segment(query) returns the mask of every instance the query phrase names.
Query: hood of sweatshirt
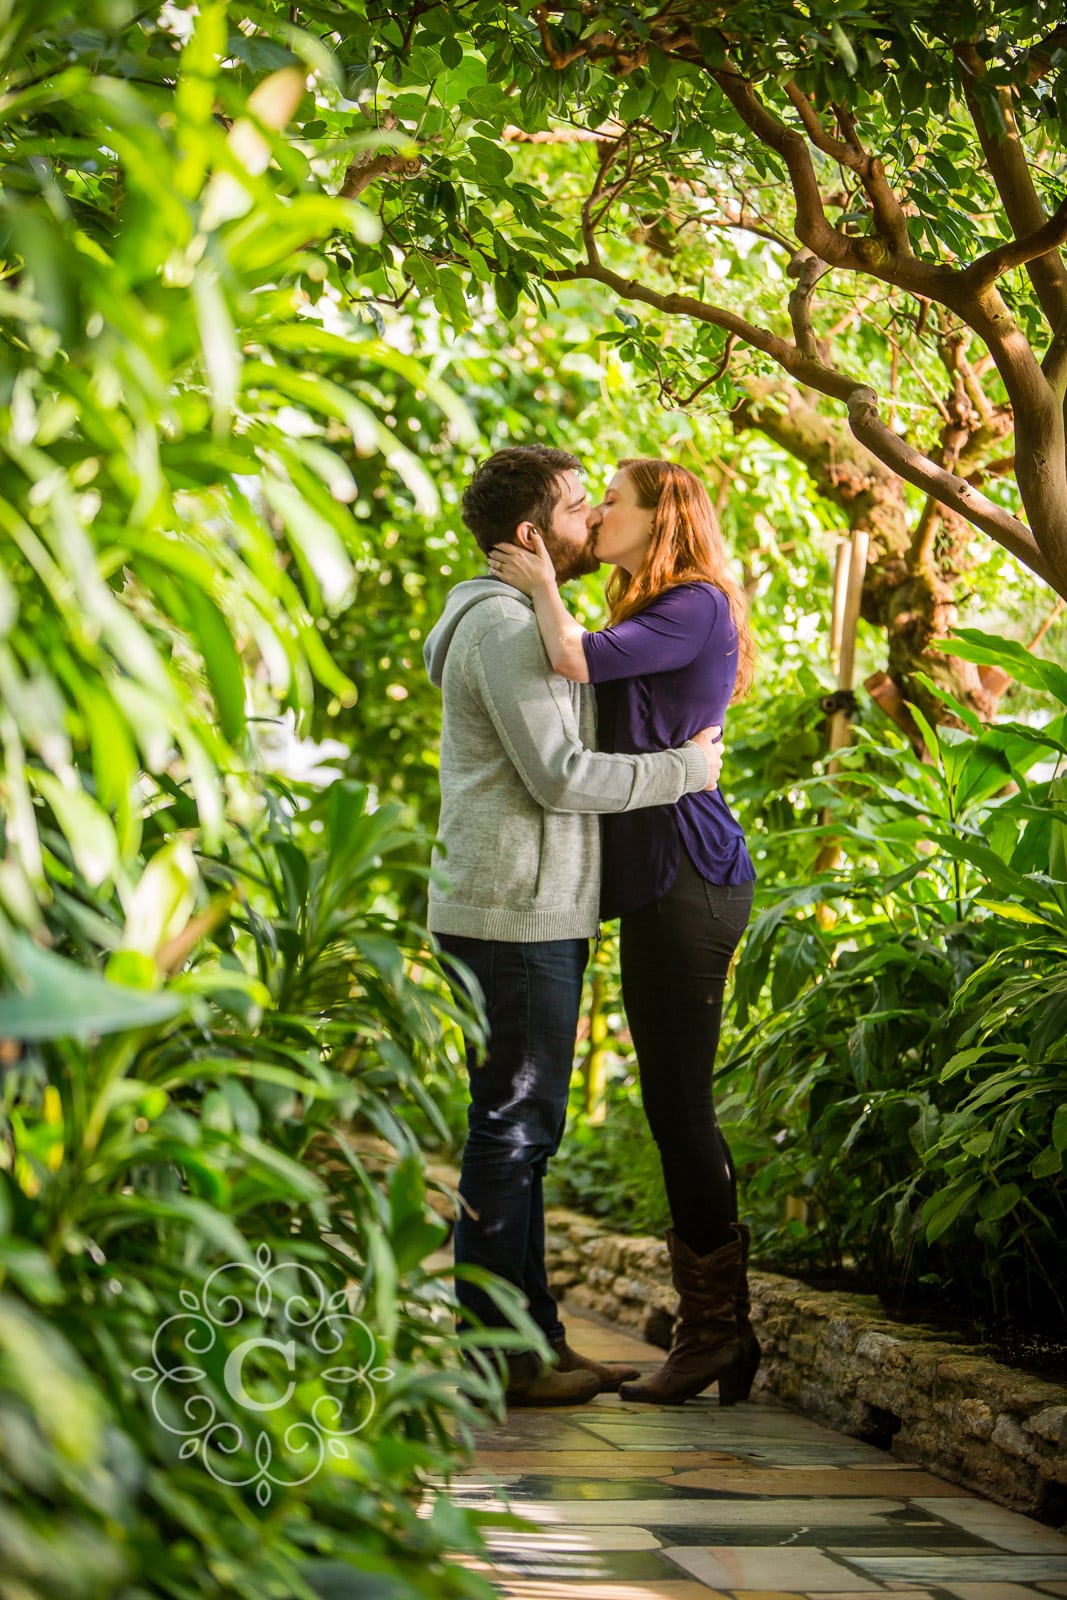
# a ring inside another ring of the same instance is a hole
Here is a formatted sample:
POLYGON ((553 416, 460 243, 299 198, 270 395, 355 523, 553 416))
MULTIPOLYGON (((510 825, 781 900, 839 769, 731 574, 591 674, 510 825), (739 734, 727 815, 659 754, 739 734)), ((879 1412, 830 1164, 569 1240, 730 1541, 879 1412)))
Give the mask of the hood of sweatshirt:
POLYGON ((425 640, 423 654, 425 666, 431 682, 437 687, 441 685, 445 662, 458 623, 471 609, 485 600, 507 598, 518 600, 532 610, 532 602, 517 590, 495 578, 484 577, 460 582, 450 591, 443 613, 425 640))

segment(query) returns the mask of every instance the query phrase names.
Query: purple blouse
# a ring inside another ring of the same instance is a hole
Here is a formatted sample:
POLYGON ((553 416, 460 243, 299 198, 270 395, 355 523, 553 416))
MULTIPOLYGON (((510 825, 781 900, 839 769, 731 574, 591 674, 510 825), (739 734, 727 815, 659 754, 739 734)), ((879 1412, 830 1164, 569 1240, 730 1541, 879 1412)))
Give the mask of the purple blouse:
MULTIPOLYGON (((596 686, 599 749, 613 753, 641 753, 675 748, 707 725, 723 725, 737 673, 738 637, 725 595, 711 583, 698 581, 668 589, 635 615, 614 626, 584 635, 583 646, 591 682, 596 686)), ((666 892, 676 880, 681 842, 702 877, 719 885, 739 884, 757 877, 742 832, 719 789, 682 796, 678 803, 603 816, 602 917, 609 918, 642 908, 666 892)))

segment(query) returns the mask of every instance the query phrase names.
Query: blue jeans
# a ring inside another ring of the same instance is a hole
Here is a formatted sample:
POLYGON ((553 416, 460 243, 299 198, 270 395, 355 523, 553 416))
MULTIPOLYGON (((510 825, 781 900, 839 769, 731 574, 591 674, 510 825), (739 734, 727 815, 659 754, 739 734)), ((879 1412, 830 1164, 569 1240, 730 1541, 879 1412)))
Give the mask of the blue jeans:
MULTIPOLYGON (((480 1266, 517 1286, 525 1295, 531 1317, 550 1341, 559 1341, 565 1332, 547 1281, 542 1183, 548 1160, 558 1149, 564 1129, 588 941, 582 939, 525 943, 483 940, 442 934, 436 936, 444 956, 456 956, 470 969, 482 990, 489 1026, 488 1055, 480 1066, 468 1042, 467 1059, 471 1097, 459 1188, 463 1202, 454 1237, 456 1263, 480 1266)), ((456 1286, 463 1321, 473 1326, 506 1327, 507 1320, 484 1291, 459 1279, 456 1286)), ((466 979, 457 972, 450 981, 466 989, 466 979)))

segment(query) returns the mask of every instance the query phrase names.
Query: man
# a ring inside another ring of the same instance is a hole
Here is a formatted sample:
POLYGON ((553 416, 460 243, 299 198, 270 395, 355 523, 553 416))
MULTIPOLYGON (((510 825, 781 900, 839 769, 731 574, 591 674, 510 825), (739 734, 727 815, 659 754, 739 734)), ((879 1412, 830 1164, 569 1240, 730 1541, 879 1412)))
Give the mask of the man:
MULTIPOLYGON (((480 1066, 468 1044, 471 1101, 460 1182, 463 1203, 455 1234, 456 1263, 484 1268, 520 1287, 558 1362, 548 1369, 529 1351, 509 1358, 506 1391, 509 1404, 576 1404, 635 1375, 634 1369, 597 1363, 571 1350, 546 1278, 542 1178, 563 1134, 588 941, 597 929, 600 863, 597 814, 676 802, 681 794, 715 786, 722 759, 711 728, 674 751, 639 755, 595 754, 595 711, 591 690, 552 673, 528 598, 493 578, 479 578, 455 586, 423 652, 429 675, 442 691, 440 874, 430 893, 429 925, 445 955, 458 958, 475 975, 484 997, 489 1027, 487 1060, 480 1066)), ((510 540, 530 548, 535 532, 544 538, 560 583, 596 569, 591 514, 576 457, 544 446, 501 449, 477 469, 463 497, 463 518, 483 552, 510 540)), ((457 1289, 463 1320, 472 1327, 501 1327, 507 1322, 487 1293, 459 1276, 457 1289)))

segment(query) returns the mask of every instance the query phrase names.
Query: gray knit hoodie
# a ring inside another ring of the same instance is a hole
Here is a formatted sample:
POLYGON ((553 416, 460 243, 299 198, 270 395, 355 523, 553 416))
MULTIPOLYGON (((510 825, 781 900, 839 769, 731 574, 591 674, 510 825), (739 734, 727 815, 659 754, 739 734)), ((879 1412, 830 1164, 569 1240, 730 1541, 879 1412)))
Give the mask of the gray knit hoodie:
POLYGON ((430 892, 429 928, 434 931, 483 939, 521 942, 590 937, 597 928, 601 850, 597 814, 670 803, 706 785, 709 771, 703 751, 691 741, 675 751, 638 755, 595 754, 595 703, 590 685, 572 683, 551 670, 529 599, 497 580, 485 578, 459 583, 450 593, 444 613, 426 640, 424 657, 429 677, 444 692, 440 763, 441 809, 439 836, 444 848, 433 854, 439 875, 430 892))

